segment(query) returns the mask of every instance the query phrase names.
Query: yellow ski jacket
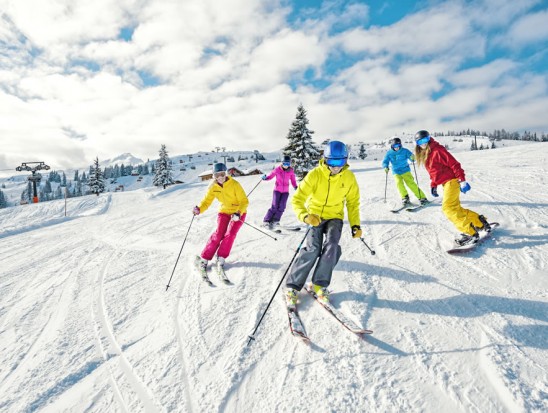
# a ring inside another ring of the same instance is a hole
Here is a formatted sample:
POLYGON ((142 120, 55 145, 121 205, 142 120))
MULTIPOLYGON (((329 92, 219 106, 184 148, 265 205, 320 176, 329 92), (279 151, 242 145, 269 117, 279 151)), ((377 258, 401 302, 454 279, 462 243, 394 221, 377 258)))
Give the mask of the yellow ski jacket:
POLYGON ((305 216, 309 214, 316 214, 323 220, 338 218, 339 219, 344 219, 344 205, 346 204, 350 226, 360 225, 360 196, 358 184, 354 174, 346 164, 337 175, 332 175, 323 158, 317 167, 311 170, 300 183, 297 190, 292 198, 292 206, 295 213, 300 221, 304 221, 305 216))
POLYGON ((242 214, 246 213, 249 202, 247 197, 240 183, 229 176, 228 175, 222 187, 215 179, 210 185, 206 194, 198 206, 200 213, 205 212, 210 206, 215 198, 220 202, 219 212, 231 215, 232 214, 239 211, 242 214))

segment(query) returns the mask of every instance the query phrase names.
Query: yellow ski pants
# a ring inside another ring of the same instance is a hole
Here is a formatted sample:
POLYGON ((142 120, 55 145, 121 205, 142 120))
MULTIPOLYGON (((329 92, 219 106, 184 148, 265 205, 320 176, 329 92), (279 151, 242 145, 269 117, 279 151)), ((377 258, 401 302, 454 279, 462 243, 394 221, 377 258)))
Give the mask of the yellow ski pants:
POLYGON ((477 228, 481 228, 483 225, 479 219, 479 216, 476 212, 463 208, 460 203, 460 186, 457 179, 453 179, 443 184, 443 193, 442 210, 447 219, 452 222, 459 232, 473 235, 475 232, 471 225, 473 225, 477 228))
POLYGON ((403 174, 395 174, 394 177, 396 184, 398 190, 402 198, 408 195, 408 193, 404 185, 405 184, 413 193, 418 199, 427 198, 424 194, 416 184, 410 171, 403 174))

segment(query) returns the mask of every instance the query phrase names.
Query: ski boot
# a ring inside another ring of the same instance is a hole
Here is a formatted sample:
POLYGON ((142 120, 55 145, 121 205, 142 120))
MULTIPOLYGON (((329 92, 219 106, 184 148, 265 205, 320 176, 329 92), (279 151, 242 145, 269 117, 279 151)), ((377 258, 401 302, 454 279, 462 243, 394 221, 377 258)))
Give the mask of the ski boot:
POLYGON ((402 206, 405 207, 410 206, 411 204, 410 200, 408 195, 406 195, 406 196, 402 198, 402 206))
POLYGON ((327 287, 323 287, 310 283, 310 290, 311 290, 316 294, 318 301, 323 302, 321 303, 329 304, 329 291, 327 287))
POLYGON ((455 243, 460 246, 472 245, 473 244, 477 243, 479 240, 479 235, 476 231, 473 235, 467 234, 464 233, 460 234, 460 238, 455 238, 455 243))
POLYGON ((287 306, 291 308, 295 308, 298 302, 298 291, 294 289, 290 288, 288 288, 285 293, 286 297, 286 302, 287 306))
POLYGON ((419 198, 420 205, 425 205, 429 203, 428 199, 426 198, 421 198, 420 200, 419 198))
POLYGON ((482 215, 479 215, 479 218, 480 222, 484 225, 478 230, 482 230, 486 232, 487 233, 491 232, 492 229, 486 218, 482 215))

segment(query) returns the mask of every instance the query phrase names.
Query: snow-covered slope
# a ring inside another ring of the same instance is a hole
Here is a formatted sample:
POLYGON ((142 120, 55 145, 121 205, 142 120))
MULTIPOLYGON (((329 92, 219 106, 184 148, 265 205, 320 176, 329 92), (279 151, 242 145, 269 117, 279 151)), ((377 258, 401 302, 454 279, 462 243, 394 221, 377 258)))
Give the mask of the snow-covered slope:
MULTIPOLYGON (((200 280, 190 264, 214 227, 216 205, 192 221, 191 209, 205 193, 207 183, 191 182, 160 190, 153 188, 69 200, 65 219, 63 200, 0 210, 0 412, 126 412, 155 411, 178 412, 285 412, 289 411, 332 412, 543 412, 548 410, 548 279, 548 205, 546 144, 533 144, 487 151, 458 153, 473 190, 462 196, 463 204, 502 224, 491 239, 468 255, 452 256, 445 253, 455 232, 436 204, 416 213, 391 214, 388 210, 397 197, 393 181, 388 181, 388 203, 384 203, 385 175, 376 160, 351 162, 361 186, 364 238, 377 253, 373 257, 360 241, 352 239, 347 224, 341 242, 343 254, 334 274, 332 301, 358 323, 375 331, 365 341, 345 330, 305 294, 301 300, 301 316, 313 343, 308 346, 290 336, 281 296, 277 296, 249 348, 246 343, 305 233, 289 232, 271 239, 247 225, 242 228, 227 264, 233 286, 208 287, 200 280), (168 292, 166 286, 183 244, 182 251, 168 292)), ((258 225, 270 204, 273 182, 262 182, 251 195, 248 223, 258 225)), ((238 178, 248 192, 259 182, 256 176, 238 178)), ((426 173, 420 168, 418 178, 422 188, 428 188, 426 173)), ((289 209, 282 220, 287 225, 297 222, 289 209)))

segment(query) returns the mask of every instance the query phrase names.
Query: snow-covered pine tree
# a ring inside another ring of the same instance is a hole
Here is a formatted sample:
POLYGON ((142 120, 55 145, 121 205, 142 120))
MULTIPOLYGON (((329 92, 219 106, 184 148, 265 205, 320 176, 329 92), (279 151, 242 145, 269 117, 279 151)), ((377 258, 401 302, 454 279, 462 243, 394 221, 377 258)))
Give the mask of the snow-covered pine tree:
POLYGON ((359 153, 358 157, 362 160, 364 160, 367 156, 367 155, 364 143, 360 145, 359 153))
POLYGON ((153 181, 153 185, 158 186, 162 186, 165 190, 166 186, 174 183, 172 176, 171 163, 166 147, 163 143, 159 152, 159 158, 156 162, 155 175, 153 181))
POLYGON ((298 106, 296 117, 292 124, 287 136, 289 143, 283 150, 283 154, 291 156, 295 163, 294 165, 295 173, 301 179, 306 175, 308 171, 315 167, 320 157, 320 152, 313 142, 311 136, 315 132, 308 129, 307 125, 309 122, 306 115, 307 114, 302 104, 298 106))
POLYGON ((3 192, 4 191, 0 190, 0 209, 2 208, 6 208, 8 203, 6 197, 3 192))
POLYGON ((88 184, 91 193, 96 194, 97 196, 105 190, 105 185, 102 171, 99 165, 98 156, 94 161, 94 165, 90 169, 89 179, 88 184))

